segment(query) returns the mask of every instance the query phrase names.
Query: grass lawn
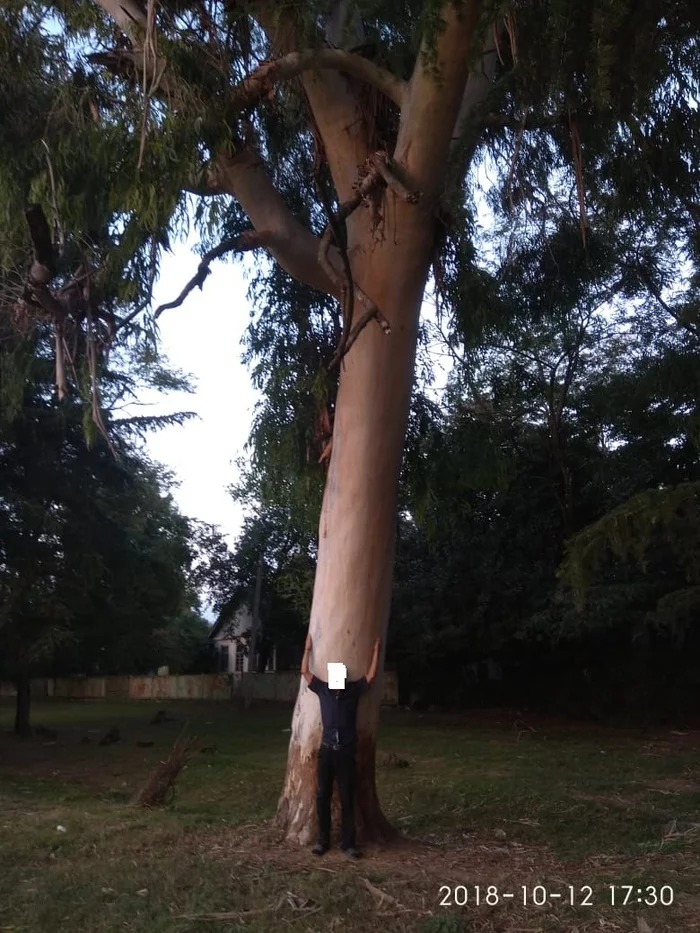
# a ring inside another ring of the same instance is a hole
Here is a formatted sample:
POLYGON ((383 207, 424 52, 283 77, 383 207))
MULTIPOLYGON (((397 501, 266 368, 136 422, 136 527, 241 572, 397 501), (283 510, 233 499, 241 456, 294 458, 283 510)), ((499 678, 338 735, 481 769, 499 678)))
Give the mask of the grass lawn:
POLYGON ((334 850, 319 861, 308 852, 276 841, 270 825, 284 775, 291 709, 262 703, 248 712, 229 703, 36 703, 33 720, 59 732, 55 742, 39 737, 24 742, 11 737, 12 703, 0 704, 0 933, 54 933, 256 931, 471 933, 587 933, 591 931, 673 933, 700 930, 700 732, 609 730, 535 718, 525 723, 506 712, 460 716, 384 711, 378 753, 378 784, 385 812, 406 836, 400 845, 385 849, 368 847, 361 862, 350 863, 334 850), (197 753, 181 776, 172 802, 164 809, 140 812, 128 803, 151 769, 165 756, 186 720, 209 752, 197 753), (112 725, 120 729, 120 742, 103 748, 96 742, 112 725), (150 726, 155 709, 165 709, 176 721, 150 726), (403 769, 382 764, 389 752, 410 762, 403 769), (674 903, 649 905, 638 902, 655 894, 674 903), (609 885, 619 885, 613 907, 609 885), (573 889, 576 906, 567 904, 573 889))

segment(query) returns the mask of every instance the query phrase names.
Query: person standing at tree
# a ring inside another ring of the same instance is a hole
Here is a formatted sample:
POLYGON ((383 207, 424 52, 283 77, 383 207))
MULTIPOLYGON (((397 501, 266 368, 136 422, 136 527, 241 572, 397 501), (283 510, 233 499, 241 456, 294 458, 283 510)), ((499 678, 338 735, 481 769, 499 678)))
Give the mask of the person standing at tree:
POLYGON ((313 647, 310 633, 306 640, 301 672, 311 690, 319 696, 323 729, 321 745, 318 752, 316 809, 318 820, 318 842, 311 851, 320 857, 330 848, 331 808, 333 781, 337 780, 341 803, 341 849, 351 857, 358 858, 362 855, 355 845, 354 796, 356 720, 359 699, 370 687, 376 675, 381 639, 376 640, 369 670, 365 676, 356 681, 346 681, 346 666, 339 662, 328 663, 328 681, 322 680, 309 671, 309 656, 313 647))

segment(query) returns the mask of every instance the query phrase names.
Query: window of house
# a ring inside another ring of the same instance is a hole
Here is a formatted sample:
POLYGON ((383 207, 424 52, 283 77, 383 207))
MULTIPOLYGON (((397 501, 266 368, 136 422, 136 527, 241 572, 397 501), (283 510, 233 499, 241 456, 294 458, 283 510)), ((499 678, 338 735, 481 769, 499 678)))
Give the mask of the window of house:
POLYGON ((229 645, 219 645, 219 670, 225 672, 229 670, 229 645))
POLYGON ((235 659, 235 672, 243 672, 244 668, 244 654, 241 646, 237 646, 236 650, 235 659))

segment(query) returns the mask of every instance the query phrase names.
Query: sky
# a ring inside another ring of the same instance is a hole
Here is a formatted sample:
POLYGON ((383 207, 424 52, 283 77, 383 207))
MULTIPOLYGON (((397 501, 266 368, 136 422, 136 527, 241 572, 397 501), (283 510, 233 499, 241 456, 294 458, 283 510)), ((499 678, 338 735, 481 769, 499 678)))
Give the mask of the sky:
MULTIPOLYGON (((250 375, 241 360, 242 352, 241 340, 250 320, 250 305, 246 297, 247 285, 241 265, 217 260, 201 291, 196 288, 179 308, 167 310, 159 317, 160 349, 172 368, 190 374, 196 390, 194 394, 141 392, 138 409, 131 405, 128 413, 150 414, 192 410, 199 416, 180 426, 174 425, 148 435, 147 447, 151 456, 174 471, 179 484, 172 491, 181 512, 187 516, 218 525, 232 545, 240 529, 243 514, 226 489, 238 476, 235 462, 244 452, 258 395, 251 385, 250 375)), ((154 306, 175 299, 196 270, 200 258, 192 251, 193 241, 173 246, 173 252, 164 254, 159 279, 154 289, 154 306)))
MULTIPOLYGON (((174 473, 178 484, 171 491, 182 514, 219 526, 232 547, 242 525, 243 511, 228 492, 228 487, 238 479, 237 459, 243 455, 259 395, 252 385, 248 369, 241 361, 243 351, 241 340, 250 321, 251 312, 244 269, 253 261, 244 256, 243 264, 215 260, 202 290, 194 289, 180 307, 164 311, 158 320, 161 353, 173 368, 191 375, 195 390, 194 394, 142 392, 138 406, 129 406, 122 414, 159 414, 178 411, 193 411, 198 415, 181 426, 174 425, 148 434, 147 447, 152 458, 162 463, 174 473)), ((154 289, 154 308, 177 297, 197 268, 200 259, 193 250, 196 240, 194 236, 163 256, 159 278, 154 289)), ((447 377, 440 358, 447 355, 433 349, 431 356, 437 369, 433 389, 437 392, 447 377)), ((423 316, 436 320, 432 304, 428 299, 423 306, 423 316)))

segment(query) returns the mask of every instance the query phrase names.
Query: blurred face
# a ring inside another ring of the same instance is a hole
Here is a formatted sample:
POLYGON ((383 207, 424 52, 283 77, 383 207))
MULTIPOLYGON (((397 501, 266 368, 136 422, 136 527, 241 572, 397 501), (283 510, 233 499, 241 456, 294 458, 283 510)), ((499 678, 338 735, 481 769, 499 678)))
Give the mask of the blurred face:
POLYGON ((340 662, 329 662, 327 666, 328 672, 328 684, 330 689, 344 689, 347 673, 346 666, 340 662))

